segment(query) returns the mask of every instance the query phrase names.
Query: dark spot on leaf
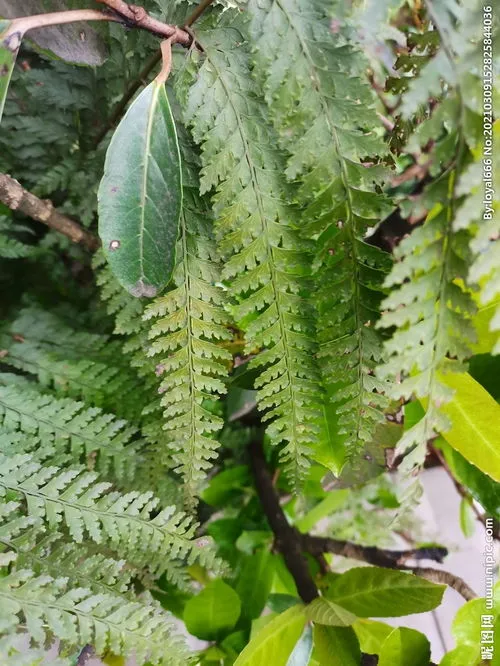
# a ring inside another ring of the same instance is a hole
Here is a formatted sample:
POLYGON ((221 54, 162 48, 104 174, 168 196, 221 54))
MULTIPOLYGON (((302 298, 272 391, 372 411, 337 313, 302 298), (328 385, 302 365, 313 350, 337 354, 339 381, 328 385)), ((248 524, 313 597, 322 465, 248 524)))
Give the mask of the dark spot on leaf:
POLYGON ((7 66, 5 65, 3 65, 0 70, 0 76, 5 76, 8 74, 9 70, 7 66))
POLYGON ((111 189, 111 192, 116 193, 118 191, 118 187, 117 186, 113 186, 111 189))
POLYGON ((109 249, 110 251, 114 251, 120 248, 120 241, 118 240, 112 240, 109 245, 109 249))

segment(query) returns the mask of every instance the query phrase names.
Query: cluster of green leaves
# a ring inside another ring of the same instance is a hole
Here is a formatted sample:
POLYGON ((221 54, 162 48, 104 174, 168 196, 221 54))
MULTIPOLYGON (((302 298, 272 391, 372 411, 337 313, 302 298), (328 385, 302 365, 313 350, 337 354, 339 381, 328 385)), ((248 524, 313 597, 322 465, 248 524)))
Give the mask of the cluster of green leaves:
MULTIPOLYGON (((0 339, 0 656, 6 664, 39 663, 48 638, 61 639, 61 663, 69 663, 87 642, 102 656, 134 654, 139 663, 186 664, 192 660, 173 630, 171 613, 183 621, 188 633, 210 643, 196 655, 197 663, 359 666, 362 653, 378 655, 381 666, 428 666, 429 640, 407 627, 396 628, 368 619, 430 611, 440 603, 444 588, 409 573, 365 567, 324 575, 307 560, 322 595, 309 605, 302 604, 284 558, 271 550, 273 538, 253 490, 245 447, 251 437, 264 437, 270 460, 286 472, 276 483, 283 493, 302 493, 284 503, 287 517, 301 533, 320 528, 330 536, 384 546, 394 545, 387 526, 396 519, 414 529, 398 486, 379 474, 387 468, 384 449, 393 448, 400 469, 413 474, 424 462, 430 439, 463 489, 462 527, 468 533, 467 511, 474 499, 493 517, 500 511, 499 390, 489 371, 498 350, 499 165, 493 168, 495 196, 490 214, 483 220, 482 119, 479 45, 482 9, 478 2, 367 0, 360 11, 319 0, 249 0, 242 11, 231 3, 215 3, 196 25, 196 46, 174 53, 173 84, 156 79, 129 106, 104 156, 113 110, 158 44, 153 36, 116 25, 83 28, 82 47, 65 28, 20 51, 15 67, 9 21, 0 21, 0 110, 5 104, 0 143, 0 167, 89 227, 98 224, 103 246, 91 267, 81 251, 0 209, 0 280, 9 287, 0 339), (391 253, 376 238, 388 220, 401 214, 412 231, 391 253), (47 48, 63 59, 93 66, 74 68, 48 57, 47 48), (32 639, 29 652, 16 643, 16 631, 32 639), (181 509, 198 507, 202 528, 181 509), (104 307, 95 298, 94 275, 104 307), (336 489, 324 490, 334 474, 336 489)), ((458 646, 441 664, 480 664, 479 599, 462 607, 453 626, 458 646)), ((182 25, 190 2, 157 0, 144 6, 182 25)), ((59 0, 31 1, 29 12, 61 7, 59 0)))

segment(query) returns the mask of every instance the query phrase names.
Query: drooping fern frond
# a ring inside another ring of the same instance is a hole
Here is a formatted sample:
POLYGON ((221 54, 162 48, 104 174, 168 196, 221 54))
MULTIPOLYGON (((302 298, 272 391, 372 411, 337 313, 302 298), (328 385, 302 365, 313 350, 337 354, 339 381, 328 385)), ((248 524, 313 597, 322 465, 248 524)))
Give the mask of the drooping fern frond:
POLYGON ((42 386, 61 394, 84 400, 90 405, 99 407, 131 420, 138 418, 144 406, 141 384, 122 352, 122 346, 118 340, 111 340, 110 336, 82 331, 77 331, 56 315, 35 307, 21 309, 18 316, 0 334, 0 344, 4 350, 3 363, 36 376, 42 386))
POLYGON ((0 424, 5 430, 14 432, 18 431, 33 438, 38 438, 46 451, 52 450, 51 460, 57 464, 67 464, 68 460, 79 461, 86 465, 108 474, 122 483, 130 483, 133 479, 136 466, 138 462, 140 441, 135 438, 137 431, 126 422, 103 412, 97 408, 87 407, 82 403, 68 398, 58 399, 39 391, 35 384, 26 381, 21 385, 12 385, 9 375, 2 375, 0 382, 0 424))
POLYGON ((79 544, 65 541, 63 534, 53 531, 47 531, 39 518, 24 515, 19 511, 20 503, 12 502, 0 503, 0 550, 16 552, 16 567, 33 571, 37 575, 47 574, 54 578, 66 577, 72 587, 87 587, 97 594, 101 592, 131 596, 130 588, 132 576, 137 575, 137 571, 123 560, 116 560, 103 554, 90 544, 79 544))
POLYGON ((386 405, 383 383, 373 376, 373 370, 381 357, 381 342, 373 326, 378 317, 382 278, 390 265, 390 258, 365 242, 366 232, 383 219, 393 209, 379 190, 387 176, 386 169, 372 162, 383 157, 387 151, 377 132, 379 126, 369 86, 361 80, 363 65, 358 53, 347 43, 338 24, 330 30, 330 20, 325 3, 307 0, 250 0, 249 6, 256 49, 255 55, 258 71, 265 71, 265 95, 282 144, 289 155, 286 172, 289 179, 300 181, 297 197, 304 209, 303 222, 306 234, 315 240, 317 249, 314 267, 319 316, 319 358, 328 395, 336 403, 335 410, 338 416, 338 432, 344 436, 348 454, 356 453, 372 437, 375 426, 384 419, 382 411, 386 405))
POLYGON ((266 120, 266 110, 257 96, 251 73, 240 16, 227 9, 217 25, 199 29, 198 37, 204 49, 203 62, 187 97, 186 117, 196 142, 202 145, 201 191, 206 193, 214 188, 215 231, 220 252, 225 261, 223 278, 228 281, 230 295, 236 303, 233 312, 236 322, 245 332, 247 353, 256 354, 250 364, 261 372, 256 382, 259 407, 270 424, 267 431, 273 444, 284 444, 280 454, 290 478, 296 486, 303 479, 308 466, 308 454, 318 441, 317 425, 322 399, 319 387, 319 374, 314 358, 316 350, 313 310, 304 296, 310 262, 307 243, 301 240, 294 228, 296 217, 283 177, 284 165, 276 146, 277 138, 266 120))
POLYGON ((463 204, 459 183, 460 176, 470 161, 470 151, 476 148, 480 131, 480 118, 477 114, 477 100, 471 99, 466 91, 467 73, 461 67, 461 57, 467 50, 467 26, 460 35, 461 21, 468 22, 462 7, 453 2, 436 3, 428 1, 425 6, 442 42, 441 50, 423 68, 419 77, 408 86, 403 111, 407 116, 415 111, 420 102, 434 96, 440 98, 446 85, 447 95, 419 125, 410 141, 410 145, 418 150, 432 139, 431 170, 435 177, 409 207, 408 214, 416 213, 417 218, 427 214, 424 224, 403 240, 395 252, 397 262, 385 283, 392 291, 383 304, 385 311, 379 323, 381 328, 395 328, 392 337, 386 344, 389 361, 378 369, 379 377, 392 379, 391 397, 408 400, 413 396, 428 400, 426 414, 418 423, 405 432, 396 449, 398 454, 408 453, 403 466, 410 469, 423 464, 428 439, 449 428, 449 420, 438 410, 454 393, 446 386, 445 373, 452 371, 464 371, 464 363, 471 353, 469 344, 475 340, 475 332, 471 320, 475 307, 466 283, 468 276, 470 234, 466 231, 456 231, 454 225, 458 207, 463 204), (446 60, 446 66, 437 66, 446 60))
POLYGON ((224 308, 226 299, 224 290, 216 284, 220 278, 220 266, 211 229, 212 221, 208 205, 198 193, 199 187, 197 165, 186 141, 183 141, 183 209, 180 221, 180 233, 176 250, 176 263, 169 291, 146 307, 144 317, 145 321, 151 321, 149 337, 152 341, 147 354, 156 361, 156 375, 161 378, 159 389, 167 438, 165 455, 172 458, 171 466, 182 476, 186 503, 191 506, 200 484, 217 455, 216 451, 219 445, 213 435, 222 428, 223 421, 206 405, 227 390, 223 381, 233 357, 220 343, 232 338, 228 326, 231 318, 224 308))
POLYGON ((75 647, 92 643, 97 653, 102 655, 109 651, 116 654, 135 657, 139 664, 150 662, 167 666, 183 666, 190 660, 181 639, 176 633, 167 613, 158 608, 135 601, 125 601, 122 597, 104 593, 96 594, 85 588, 68 588, 66 578, 54 579, 46 575, 37 576, 27 569, 19 569, 0 578, 0 619, 2 626, 14 626, 19 623, 25 624, 28 635, 39 645, 43 645, 48 637, 54 636, 75 647))
POLYGON ((158 512, 158 501, 151 492, 144 493, 134 492, 123 494, 110 490, 112 484, 99 481, 96 473, 73 469, 61 470, 54 466, 43 466, 28 455, 7 456, 0 453, 0 492, 2 496, 16 497, 26 502, 27 515, 43 520, 50 529, 59 529, 65 525, 74 541, 79 544, 85 537, 98 544, 107 545, 136 566, 145 568, 158 575, 164 572, 178 584, 183 584, 177 563, 184 561, 188 563, 198 562, 204 566, 220 570, 221 565, 208 543, 199 544, 195 537, 196 524, 184 512, 179 512, 173 507, 166 507, 158 512))
MULTIPOLYGON (((148 594, 136 595, 130 590, 130 576, 136 571, 128 565, 124 571, 124 561, 116 561, 93 550, 89 545, 63 542, 57 532, 45 531, 43 517, 34 508, 32 494, 37 486, 26 481, 27 488, 25 492, 28 510, 39 516, 22 516, 22 506, 12 501, 0 504, 0 559, 4 565, 9 564, 10 572, 2 571, 0 587, 0 622, 2 635, 20 625, 36 645, 43 646, 48 638, 59 637, 65 647, 78 650, 86 643, 91 643, 99 655, 105 655, 107 651, 126 656, 133 654, 140 664, 147 660, 161 664, 184 664, 190 661, 181 640, 176 634, 169 615, 155 605, 148 594)), ((68 522, 70 509, 64 501, 70 499, 61 492, 68 522)), ((63 483, 52 487, 52 496, 64 487, 63 483)), ((13 643, 10 652, 16 656, 13 643)), ((18 661, 9 659, 9 665, 18 661)))

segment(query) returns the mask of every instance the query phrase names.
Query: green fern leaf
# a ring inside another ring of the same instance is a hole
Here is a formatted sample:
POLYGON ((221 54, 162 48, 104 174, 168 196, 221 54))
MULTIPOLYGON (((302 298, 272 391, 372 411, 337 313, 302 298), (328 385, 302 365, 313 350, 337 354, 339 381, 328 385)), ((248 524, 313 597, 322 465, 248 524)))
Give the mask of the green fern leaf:
POLYGON ((110 546, 137 566, 146 567, 158 575, 165 572, 178 583, 178 561, 198 562, 204 566, 220 569, 221 565, 216 559, 206 539, 199 544, 194 538, 196 526, 186 514, 176 511, 174 507, 166 507, 151 518, 152 513, 157 511, 158 500, 150 493, 133 492, 123 495, 117 492, 110 492, 110 483, 97 481, 97 474, 76 469, 61 470, 55 466, 47 467, 42 466, 28 455, 15 455, 11 457, 0 454, 0 486, 3 496, 12 494, 26 501, 27 515, 44 520, 51 529, 56 529, 65 524, 74 542, 81 543, 85 537, 97 543, 110 546))
POLYGON ((383 411, 387 403, 383 396, 384 386, 372 373, 381 356, 381 342, 373 325, 378 316, 382 278, 390 263, 389 257, 364 242, 367 232, 393 209, 379 190, 387 175, 385 169, 362 160, 371 155, 384 157, 386 150, 376 131, 378 124, 370 89, 360 78, 363 62, 337 29, 333 35, 324 3, 301 0, 251 0, 249 6, 255 43, 257 67, 265 71, 265 94, 283 146, 289 154, 287 176, 301 183, 298 193, 299 202, 306 208, 303 215, 307 235, 316 241, 317 252, 314 264, 316 295, 319 305, 319 359, 328 396, 334 402, 338 420, 338 431, 345 439, 348 454, 357 451, 372 438, 375 426, 383 420, 383 411))
POLYGON ((0 618, 3 626, 13 626, 17 623, 25 624, 29 636, 39 645, 43 645, 48 637, 54 636, 76 647, 91 643, 98 654, 102 655, 109 651, 117 655, 134 656, 140 665, 149 660, 155 664, 184 666, 189 658, 182 641, 175 631, 167 613, 155 607, 132 601, 125 601, 122 597, 106 593, 96 594, 85 588, 68 588, 65 578, 54 579, 47 575, 37 576, 28 570, 22 569, 0 577, 0 618))
POLYGON ((209 208, 198 193, 199 186, 196 163, 190 164, 191 152, 181 133, 183 161, 184 205, 180 221, 180 234, 176 251, 176 263, 169 292, 153 301, 145 310, 144 319, 151 322, 149 337, 152 341, 147 354, 156 358, 156 375, 161 377, 160 389, 168 453, 172 458, 172 465, 183 479, 186 502, 190 506, 215 456, 219 444, 213 437, 224 423, 205 403, 226 391, 224 381, 233 356, 220 344, 232 338, 228 328, 231 319, 225 309, 225 294, 222 288, 215 286, 220 276, 220 268, 211 229, 209 208))
POLYGON ((189 90, 186 114, 196 142, 202 144, 201 191, 217 190, 213 199, 219 250, 226 260, 223 275, 230 285, 230 294, 236 302, 233 313, 236 321, 246 333, 247 353, 259 352, 250 363, 261 372, 257 381, 259 407, 269 423, 268 432, 273 444, 282 444, 281 457, 292 481, 298 485, 308 469, 308 454, 318 441, 316 422, 320 411, 321 395, 318 384, 319 374, 315 361, 314 311, 304 297, 309 263, 306 244, 294 230, 296 212, 287 202, 290 198, 281 176, 285 168, 275 147, 276 137, 266 122, 264 109, 256 94, 242 32, 241 18, 228 10, 223 16, 219 25, 198 31, 205 55, 195 82, 189 90))
MULTIPOLYGON (((26 381, 23 387, 19 386, 5 385, 8 375, 4 375, 0 381, 0 423, 5 430, 18 431, 39 439, 43 444, 47 456, 52 449, 52 461, 59 465, 78 458, 82 463, 90 464, 103 473, 109 473, 122 483, 130 482, 133 478, 137 462, 139 441, 132 441, 137 431, 125 421, 116 419, 113 415, 106 414, 97 408, 86 408, 83 403, 68 399, 56 399, 37 390, 36 386, 26 381)), ((29 438, 27 445, 33 440, 29 438)))

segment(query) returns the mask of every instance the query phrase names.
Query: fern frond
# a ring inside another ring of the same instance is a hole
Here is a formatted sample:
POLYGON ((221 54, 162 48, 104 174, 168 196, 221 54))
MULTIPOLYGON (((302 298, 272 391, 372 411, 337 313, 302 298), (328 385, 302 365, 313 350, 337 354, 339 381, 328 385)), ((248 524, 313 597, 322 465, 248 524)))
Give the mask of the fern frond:
POLYGON ((3 375, 0 384, 0 424, 5 430, 19 431, 26 435, 40 439, 47 454, 53 449, 51 457, 56 464, 64 464, 71 459, 80 461, 112 476, 123 483, 130 482, 133 478, 138 456, 139 441, 133 441, 137 431, 125 421, 116 419, 113 415, 104 413, 99 408, 87 408, 83 403, 68 399, 56 399, 37 390, 36 386, 26 381, 24 386, 5 385, 7 375, 3 375))
POLYGON ((319 386, 319 373, 314 360, 316 349, 313 312, 310 303, 304 298, 310 261, 306 244, 295 231, 296 213, 288 203, 290 197, 282 177, 284 166, 276 146, 276 136, 265 120, 266 111, 256 94, 239 16, 228 9, 217 26, 199 30, 199 38, 204 50, 204 60, 188 95, 186 116, 196 142, 202 145, 201 191, 207 192, 214 188, 215 231, 219 249, 225 261, 223 277, 229 284, 229 292, 236 303, 233 313, 237 323, 245 332, 247 353, 259 352, 250 364, 261 371, 255 386, 258 390, 258 404, 268 422, 268 433, 273 444, 282 444, 281 457, 291 480, 296 486, 303 479, 308 467, 308 455, 318 441, 317 424, 322 398, 319 386))
POLYGON ((54 314, 35 308, 24 308, 4 333, 0 333, 0 343, 6 352, 2 360, 5 364, 36 376, 41 386, 72 397, 82 399, 89 404, 130 419, 138 418, 143 408, 142 387, 137 377, 123 357, 121 346, 107 336, 74 330, 54 314))
MULTIPOLYGON (((453 394, 443 381, 443 373, 465 370, 464 363, 471 354, 470 345, 476 337, 471 319, 475 311, 475 306, 466 285, 470 255, 469 249, 470 235, 467 231, 455 230, 457 210, 464 203, 458 180, 470 161, 470 151, 475 149, 479 134, 480 118, 467 98, 460 57, 467 48, 450 39, 458 31, 457 21, 463 18, 462 7, 446 1, 437 8, 434 2, 427 1, 426 6, 442 41, 442 48, 429 64, 446 60, 446 65, 434 75, 440 88, 443 78, 457 86, 418 126, 409 144, 417 149, 433 139, 434 180, 408 208, 408 214, 427 215, 424 225, 415 229, 410 237, 403 240, 395 252, 397 261, 385 284, 393 290, 383 304, 386 311, 379 323, 381 328, 397 328, 386 345, 389 360, 379 368, 378 375, 393 382, 391 397, 407 400, 414 396, 429 401, 424 418, 405 432, 396 449, 397 454, 408 453, 402 466, 410 470, 423 464, 428 440, 449 428, 450 422, 439 409, 453 394)), ((420 98, 433 91, 436 95, 440 93, 423 70, 418 82, 410 85, 406 98, 414 101, 403 107, 406 114, 418 106, 420 98)))
POLYGON ((317 251, 314 266, 317 299, 319 304, 319 358, 328 395, 336 404, 340 433, 344 435, 348 454, 357 451, 372 437, 375 425, 383 420, 383 410, 387 403, 383 396, 384 386, 372 373, 381 356, 381 342, 372 325, 378 317, 382 278, 391 262, 384 253, 365 243, 366 232, 388 215, 393 208, 379 190, 387 176, 385 168, 367 163, 368 156, 384 156, 387 151, 377 132, 379 122, 376 116, 370 89, 361 79, 363 62, 337 29, 333 35, 323 2, 304 0, 251 0, 249 5, 255 42, 257 67, 265 72, 265 95, 282 144, 289 154, 286 173, 289 179, 300 181, 298 200, 305 208, 303 216, 306 234, 316 241, 317 251))
POLYGON ((43 520, 49 528, 58 530, 65 525, 75 543, 81 543, 85 537, 98 544, 106 545, 117 551, 135 566, 147 568, 156 575, 166 572, 177 583, 183 582, 179 578, 179 561, 198 562, 204 566, 217 569, 221 567, 209 545, 204 543, 200 544, 194 539, 196 526, 186 514, 176 511, 175 507, 168 507, 158 511, 158 500, 150 493, 133 492, 126 494, 110 491, 111 484, 99 481, 96 474, 76 469, 61 470, 54 466, 42 466, 28 455, 15 455, 11 457, 0 454, 0 487, 2 496, 15 497, 25 501, 27 515, 43 520))
MULTIPOLYGON (((28 647, 26 644, 26 636, 22 634, 14 634, 2 635, 0 638, 0 663, 9 666, 43 666, 47 654, 43 649, 28 647)), ((73 661, 71 658, 51 657, 51 666, 73 666, 73 661)))
POLYGON ((31 230, 13 222, 10 218, 4 215, 0 215, 0 257, 7 259, 17 259, 26 257, 34 253, 34 247, 22 242, 20 239, 16 237, 16 232, 25 232, 32 233, 31 230))
POLYGON ((149 356, 155 357, 157 376, 162 377, 159 389, 164 418, 163 428, 167 431, 168 456, 172 456, 172 465, 183 479, 186 502, 191 506, 200 484, 217 455, 218 441, 213 438, 224 422, 205 404, 226 391, 223 378, 227 376, 232 356, 220 343, 232 339, 228 326, 230 318, 224 307, 226 299, 224 290, 216 284, 220 278, 220 267, 211 230, 211 219, 208 207, 198 192, 199 186, 196 164, 190 164, 191 151, 184 140, 183 151, 183 209, 180 222, 180 233, 176 250, 176 263, 169 292, 157 298, 145 309, 144 320, 151 321, 149 337, 152 341, 148 351, 149 356))
POLYGON ((43 645, 47 638, 54 636, 75 647, 91 643, 98 654, 102 655, 109 651, 117 655, 134 656, 139 664, 149 661, 155 664, 183 666, 190 660, 180 637, 176 634, 168 614, 160 609, 134 601, 125 601, 122 597, 104 593, 96 594, 85 588, 68 588, 66 578, 55 579, 46 575, 37 576, 29 570, 21 569, 0 577, 0 619, 2 626, 14 626, 20 623, 25 624, 29 636, 39 645, 43 645))

